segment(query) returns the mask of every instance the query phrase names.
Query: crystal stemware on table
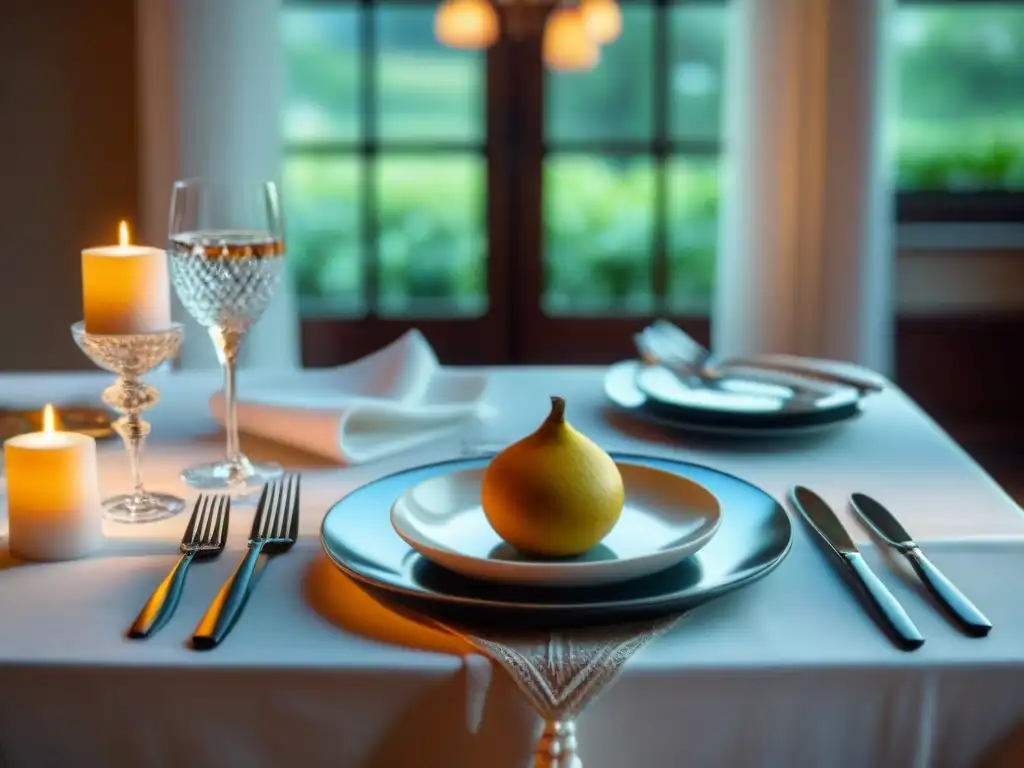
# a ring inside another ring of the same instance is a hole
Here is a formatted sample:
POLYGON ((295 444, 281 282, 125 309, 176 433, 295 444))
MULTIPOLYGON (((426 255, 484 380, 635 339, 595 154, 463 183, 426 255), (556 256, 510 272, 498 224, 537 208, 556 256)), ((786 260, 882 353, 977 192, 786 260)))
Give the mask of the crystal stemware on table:
POLYGON ((139 415, 158 402, 159 394, 156 388, 141 381, 141 377, 175 355, 181 343, 184 328, 179 322, 164 330, 144 333, 104 334, 88 333, 83 322, 77 322, 70 329, 76 343, 97 366, 118 375, 117 381, 105 390, 102 396, 104 402, 123 414, 112 425, 124 441, 129 457, 133 482, 133 491, 104 500, 103 504, 107 518, 126 523, 152 522, 175 515, 184 509, 184 500, 170 494, 150 492, 144 489, 140 464, 143 444, 151 426, 139 415))
POLYGON ((234 488, 261 485, 281 475, 282 467, 275 463, 252 463, 239 448, 236 403, 236 362, 245 334, 257 322, 269 304, 284 263, 282 218, 276 185, 272 182, 252 182, 191 179, 176 182, 173 189, 169 229, 171 274, 176 293, 189 314, 209 332, 224 372, 226 457, 223 461, 186 468, 182 473, 182 480, 196 488, 234 488))

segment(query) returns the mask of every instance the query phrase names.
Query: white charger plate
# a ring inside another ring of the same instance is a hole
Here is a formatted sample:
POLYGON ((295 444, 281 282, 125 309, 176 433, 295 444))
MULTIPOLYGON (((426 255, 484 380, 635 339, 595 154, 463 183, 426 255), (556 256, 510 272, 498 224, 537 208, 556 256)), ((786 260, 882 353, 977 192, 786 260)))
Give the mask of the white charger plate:
POLYGON ((721 522, 720 502, 703 486, 681 475, 644 465, 616 461, 624 482, 627 497, 620 519, 605 539, 590 551, 575 558, 537 560, 527 558, 502 541, 488 523, 481 504, 481 489, 484 467, 463 470, 428 479, 405 491, 391 507, 391 523, 398 535, 425 558, 442 567, 466 577, 508 584, 559 587, 607 585, 649 575, 673 566, 695 553, 711 539, 721 522))

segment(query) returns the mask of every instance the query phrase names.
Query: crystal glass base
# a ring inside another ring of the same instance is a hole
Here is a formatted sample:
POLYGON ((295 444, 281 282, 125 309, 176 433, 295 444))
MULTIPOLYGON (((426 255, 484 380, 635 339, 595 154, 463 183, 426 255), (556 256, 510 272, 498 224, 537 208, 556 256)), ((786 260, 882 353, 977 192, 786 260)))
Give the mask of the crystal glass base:
POLYGON ((243 456, 235 461, 224 461, 190 467, 182 471, 181 478, 189 486, 199 489, 240 489, 250 486, 259 486, 276 479, 283 474, 282 465, 275 463, 253 463, 243 456))
POLYGON ((103 501, 106 518, 121 523, 148 523, 168 518, 178 514, 185 508, 185 500, 169 494, 157 493, 147 493, 141 496, 130 494, 117 495, 103 501))

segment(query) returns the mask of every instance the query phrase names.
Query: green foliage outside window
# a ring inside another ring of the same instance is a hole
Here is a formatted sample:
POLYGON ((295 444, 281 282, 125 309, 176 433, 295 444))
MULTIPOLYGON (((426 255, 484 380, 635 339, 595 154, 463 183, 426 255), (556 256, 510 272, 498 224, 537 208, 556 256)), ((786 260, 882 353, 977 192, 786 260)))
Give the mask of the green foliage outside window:
MULTIPOLYGON (((364 191, 373 190, 379 238, 378 310, 386 314, 435 313, 474 315, 486 310, 485 166, 474 151, 441 153, 388 152, 388 141, 482 142, 483 57, 444 49, 433 43, 429 8, 393 6, 378 11, 377 134, 381 151, 375 164, 361 159, 356 148, 366 124, 360 105, 359 8, 352 4, 286 7, 282 25, 286 67, 285 144, 290 148, 285 175, 289 249, 306 309, 360 313, 365 273, 361 244, 367 209, 364 191), (339 142, 338 152, 301 153, 303 143, 339 142)), ((656 229, 656 165, 642 151, 652 136, 651 30, 655 11, 641 3, 626 8, 626 34, 606 50, 601 67, 589 74, 552 77, 548 110, 552 152, 545 167, 544 212, 546 290, 542 301, 548 312, 651 311, 650 264, 656 229), (634 143, 636 152, 601 153, 599 144, 606 141, 634 143), (575 142, 572 152, 557 151, 560 140, 575 142)), ((900 10, 894 32, 898 53, 898 115, 892 127, 899 183, 902 190, 1024 190, 1024 7, 975 5, 906 6, 900 10)), ((713 286, 718 191, 716 158, 690 153, 683 151, 666 161, 664 238, 669 256, 669 304, 681 308, 706 301, 713 286)), ((724 9, 704 4, 682 4, 669 12, 668 120, 670 138, 684 143, 716 140, 723 87, 724 9)))

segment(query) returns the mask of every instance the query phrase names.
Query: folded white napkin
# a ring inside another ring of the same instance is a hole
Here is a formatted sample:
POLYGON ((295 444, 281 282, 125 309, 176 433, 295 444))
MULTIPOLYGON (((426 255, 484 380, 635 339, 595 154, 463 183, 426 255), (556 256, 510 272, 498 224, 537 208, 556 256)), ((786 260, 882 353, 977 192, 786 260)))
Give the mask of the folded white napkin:
MULTIPOLYGON (((364 463, 423 445, 473 418, 481 407, 488 378, 483 373, 442 369, 431 346, 419 331, 413 329, 386 347, 355 362, 332 369, 312 369, 283 373, 242 384, 238 405, 239 430, 289 445, 348 464, 364 463)), ((211 397, 210 407, 214 417, 223 423, 224 403, 222 391, 211 397)))

